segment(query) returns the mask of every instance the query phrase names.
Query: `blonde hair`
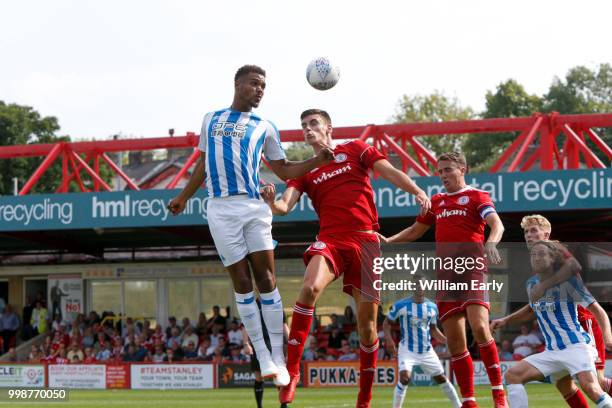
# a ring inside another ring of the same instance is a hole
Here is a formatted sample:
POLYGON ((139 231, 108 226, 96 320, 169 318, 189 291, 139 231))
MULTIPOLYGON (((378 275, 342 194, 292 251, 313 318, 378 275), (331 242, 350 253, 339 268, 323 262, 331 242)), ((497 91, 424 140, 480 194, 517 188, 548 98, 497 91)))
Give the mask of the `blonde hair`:
POLYGON ((524 229, 534 225, 542 227, 545 231, 550 233, 552 229, 551 223, 544 216, 537 214, 532 215, 524 216, 521 221, 521 228, 524 229))

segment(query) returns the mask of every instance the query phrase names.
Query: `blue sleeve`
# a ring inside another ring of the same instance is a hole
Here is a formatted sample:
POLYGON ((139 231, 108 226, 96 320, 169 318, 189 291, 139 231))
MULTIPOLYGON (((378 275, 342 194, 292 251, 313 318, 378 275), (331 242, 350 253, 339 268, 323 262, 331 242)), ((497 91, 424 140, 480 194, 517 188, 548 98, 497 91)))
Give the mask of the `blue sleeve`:
POLYGON ((578 276, 574 276, 568 280, 570 293, 569 294, 571 300, 584 306, 585 307, 595 302, 596 300, 590 293, 584 284, 584 282, 578 276))
POLYGON ((207 152, 208 127, 212 118, 212 113, 207 113, 204 118, 203 120, 198 147, 198 149, 202 152, 207 152))
POLYGON ((269 126, 266 132, 264 143, 264 155, 267 161, 280 160, 285 159, 286 157, 281 143, 279 131, 273 123, 268 121, 269 126))

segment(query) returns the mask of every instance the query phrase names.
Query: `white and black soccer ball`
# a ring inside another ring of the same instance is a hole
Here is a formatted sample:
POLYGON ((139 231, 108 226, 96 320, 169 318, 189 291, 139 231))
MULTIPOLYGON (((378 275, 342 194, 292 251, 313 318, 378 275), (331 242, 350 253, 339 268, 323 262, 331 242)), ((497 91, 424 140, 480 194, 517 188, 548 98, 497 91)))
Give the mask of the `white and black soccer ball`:
POLYGON ((306 78, 311 86, 318 90, 327 90, 332 88, 338 83, 340 76, 340 71, 338 66, 332 64, 328 58, 324 57, 320 57, 312 60, 308 65, 306 73, 306 78))

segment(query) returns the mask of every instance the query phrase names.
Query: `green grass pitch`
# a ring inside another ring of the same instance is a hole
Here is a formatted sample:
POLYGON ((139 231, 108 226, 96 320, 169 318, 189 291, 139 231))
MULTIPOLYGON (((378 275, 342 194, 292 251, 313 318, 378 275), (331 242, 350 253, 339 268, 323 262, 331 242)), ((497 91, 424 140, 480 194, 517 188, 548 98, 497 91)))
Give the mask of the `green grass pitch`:
MULTIPOLYGON (((62 407, 81 408, 155 408, 159 407, 202 408, 224 408, 237 407, 241 408, 256 407, 252 389, 239 388, 227 389, 184 391, 109 390, 92 391, 70 390, 69 402, 55 403, 40 403, 34 404, 26 403, 0 402, 0 406, 11 406, 16 408, 39 407, 57 408, 62 407)), ((307 389, 298 389, 295 402, 289 406, 292 408, 351 408, 355 406, 357 388, 307 389)), ((438 387, 415 387, 409 388, 403 408, 442 408, 451 406, 438 387)), ((527 389, 531 408, 559 408, 567 406, 552 385, 529 385, 527 389)), ((391 408, 393 387, 375 387, 372 408, 391 408)), ((264 399, 264 408, 279 408, 276 390, 270 386, 265 388, 264 399)), ((485 387, 477 387, 478 402, 481 408, 487 408, 492 406, 489 390, 485 387)))

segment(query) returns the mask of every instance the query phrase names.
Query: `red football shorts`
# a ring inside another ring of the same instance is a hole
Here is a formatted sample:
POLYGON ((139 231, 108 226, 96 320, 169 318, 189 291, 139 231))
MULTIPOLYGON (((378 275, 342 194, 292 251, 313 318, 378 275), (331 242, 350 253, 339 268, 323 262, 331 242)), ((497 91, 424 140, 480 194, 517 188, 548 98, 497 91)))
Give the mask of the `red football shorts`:
POLYGON ((343 291, 352 296, 354 288, 361 292, 362 300, 380 303, 380 292, 374 288, 374 281, 381 278, 373 272, 374 258, 381 256, 380 245, 377 235, 373 233, 357 232, 349 232, 351 233, 319 235, 317 241, 310 245, 303 257, 306 266, 314 255, 320 255, 325 257, 331 266, 336 279, 343 275, 343 291))
POLYGON ((440 322, 453 315, 460 313, 465 313, 467 306, 476 304, 484 307, 490 310, 488 291, 476 289, 478 284, 487 282, 487 274, 485 270, 472 270, 462 274, 458 274, 452 271, 438 271, 437 276, 438 281, 447 281, 451 285, 457 285, 457 287, 450 287, 446 290, 438 290, 436 293, 436 302, 438 307, 440 322), (460 284, 467 285, 468 290, 458 289, 460 284))

